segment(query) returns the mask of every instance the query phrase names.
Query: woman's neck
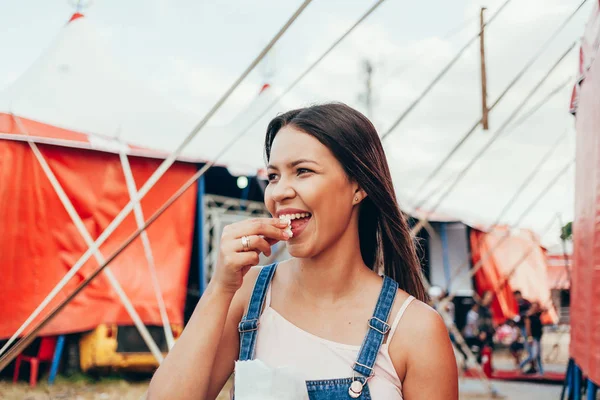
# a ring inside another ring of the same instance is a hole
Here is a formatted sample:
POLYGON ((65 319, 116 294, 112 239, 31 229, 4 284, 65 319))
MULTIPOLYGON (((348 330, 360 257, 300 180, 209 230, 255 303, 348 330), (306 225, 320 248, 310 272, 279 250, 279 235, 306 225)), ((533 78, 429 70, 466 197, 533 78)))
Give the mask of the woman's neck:
POLYGON ((348 229, 344 235, 331 247, 314 257, 308 258, 296 259, 293 277, 295 285, 304 296, 324 303, 334 304, 356 292, 360 285, 361 280, 373 273, 364 264, 360 250, 358 234, 358 230, 348 229))

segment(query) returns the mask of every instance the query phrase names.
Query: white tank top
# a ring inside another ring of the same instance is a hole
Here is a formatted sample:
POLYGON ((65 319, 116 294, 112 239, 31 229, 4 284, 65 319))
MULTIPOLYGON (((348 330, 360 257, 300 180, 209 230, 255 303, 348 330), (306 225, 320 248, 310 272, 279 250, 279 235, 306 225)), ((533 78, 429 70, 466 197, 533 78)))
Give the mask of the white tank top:
MULTIPOLYGON (((339 343, 321 338, 299 328, 287 320, 270 306, 271 290, 270 285, 265 300, 265 307, 260 319, 255 351, 255 358, 260 360, 271 368, 290 367, 305 380, 316 380, 348 378, 353 376, 353 366, 358 357, 360 346, 339 343)), ((399 322, 408 306, 415 298, 411 296, 404 301, 393 322, 386 342, 380 348, 374 367, 374 375, 368 382, 369 389, 371 396, 374 400, 402 400, 402 384, 397 374, 388 351, 388 345, 396 330, 399 322)))

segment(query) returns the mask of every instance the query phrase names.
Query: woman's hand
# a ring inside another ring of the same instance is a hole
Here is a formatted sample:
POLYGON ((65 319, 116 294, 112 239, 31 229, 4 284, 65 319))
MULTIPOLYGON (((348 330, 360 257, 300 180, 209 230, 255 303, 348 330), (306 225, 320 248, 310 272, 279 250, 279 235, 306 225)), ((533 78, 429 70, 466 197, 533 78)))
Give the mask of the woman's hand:
POLYGON ((220 243, 219 256, 211 282, 221 290, 234 293, 241 287, 244 276, 251 267, 258 264, 260 252, 267 256, 271 256, 271 246, 280 241, 289 239, 288 234, 284 231, 288 224, 277 218, 258 218, 251 220, 243 221, 228 225, 224 228, 220 243))
POLYGON ((262 218, 235 223, 225 227, 221 240, 219 257, 214 274, 207 289, 202 296, 181 336, 153 377, 149 388, 148 397, 152 399, 193 398, 206 398, 210 395, 214 398, 232 372, 238 349, 239 337, 237 326, 241 318, 247 299, 238 298, 234 302, 234 296, 242 284, 244 276, 252 266, 258 264, 260 253, 270 256, 272 245, 282 240, 287 240, 288 236, 284 233, 287 223, 283 223, 278 219, 262 218), (247 237, 247 241, 242 241, 242 237, 247 237))

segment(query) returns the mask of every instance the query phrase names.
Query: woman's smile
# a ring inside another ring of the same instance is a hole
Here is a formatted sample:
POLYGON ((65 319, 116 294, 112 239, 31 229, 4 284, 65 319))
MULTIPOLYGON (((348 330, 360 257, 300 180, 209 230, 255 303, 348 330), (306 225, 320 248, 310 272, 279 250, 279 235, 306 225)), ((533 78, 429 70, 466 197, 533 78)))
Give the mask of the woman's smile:
POLYGON ((293 208, 287 208, 276 211, 276 215, 281 219, 290 222, 290 229, 292 233, 292 239, 298 237, 304 230, 308 224, 312 217, 311 213, 304 210, 293 208))

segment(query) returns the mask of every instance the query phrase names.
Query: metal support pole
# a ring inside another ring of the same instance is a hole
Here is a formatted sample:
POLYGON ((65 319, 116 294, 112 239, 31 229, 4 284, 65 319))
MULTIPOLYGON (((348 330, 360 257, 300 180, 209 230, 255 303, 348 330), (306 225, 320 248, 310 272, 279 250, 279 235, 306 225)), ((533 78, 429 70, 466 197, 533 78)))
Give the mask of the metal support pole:
POLYGON ((598 387, 592 380, 588 379, 587 392, 587 400, 596 400, 597 391, 598 387))
POLYGON ((582 378, 580 369, 576 363, 574 363, 573 368, 573 397, 572 395, 573 400, 581 400, 581 378, 582 378))
POLYGON ((482 99, 482 118, 481 122, 484 130, 488 130, 489 128, 488 119, 489 109, 487 105, 487 79, 485 59, 485 31, 484 12, 486 9, 485 7, 481 7, 480 14, 480 51, 481 73, 482 99))
POLYGON ((64 347, 65 337, 63 334, 58 337, 56 346, 51 365, 48 381, 48 385, 53 385, 57 374, 60 361, 62 353, 64 347))
POLYGON ((241 197, 241 204, 240 209, 243 211, 245 211, 246 207, 246 203, 248 200, 250 192, 251 181, 251 177, 248 181, 248 183, 244 189, 242 190, 241 197))
POLYGON ((444 272, 446 284, 447 291, 451 290, 450 289, 450 281, 451 277, 449 255, 449 251, 447 229, 447 223, 443 222, 440 225, 440 235, 442 246, 442 252, 444 272))
POLYGON ((569 359, 568 363, 564 382, 562 388, 560 398, 560 400, 564 400, 565 395, 566 393, 568 398, 569 396, 571 391, 572 377, 572 371, 574 362, 573 359, 569 359))
POLYGON ((198 255, 198 266, 199 270, 198 279, 199 281, 198 288, 201 297, 206 288, 207 282, 205 259, 205 239, 204 231, 205 213, 204 206, 205 184, 205 177, 203 176, 198 180, 197 191, 197 225, 198 233, 197 237, 198 255))

